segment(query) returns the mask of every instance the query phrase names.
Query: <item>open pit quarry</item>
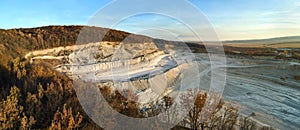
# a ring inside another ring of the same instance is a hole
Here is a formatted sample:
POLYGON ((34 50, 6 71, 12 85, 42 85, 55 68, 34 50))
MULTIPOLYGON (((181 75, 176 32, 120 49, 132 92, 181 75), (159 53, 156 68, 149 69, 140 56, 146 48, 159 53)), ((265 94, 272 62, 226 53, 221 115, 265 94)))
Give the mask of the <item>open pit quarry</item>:
MULTIPOLYGON (((82 45, 68 46, 30 52, 24 57, 33 62, 40 60, 55 60, 59 63, 52 67, 73 79, 79 79, 87 82, 91 82, 103 85, 113 86, 118 89, 132 89, 139 97, 139 103, 144 104, 154 101, 168 93, 180 88, 180 74, 182 77, 183 71, 189 71, 192 69, 197 68, 194 55, 190 51, 185 45, 168 45, 164 46, 164 49, 160 48, 154 43, 129 43, 105 42, 101 42, 97 43, 91 43, 82 45)), ((186 88, 194 88, 191 83, 190 86, 186 86, 186 88)), ((197 74, 197 72, 192 72, 190 76, 197 74)))
POLYGON ((52 67, 73 79, 80 79, 86 81, 94 82, 102 85, 106 85, 118 87, 122 89, 131 88, 139 97, 139 103, 144 104, 160 97, 165 94, 182 89, 179 84, 183 71, 191 75, 184 75, 192 83, 184 88, 194 88, 193 83, 196 79, 200 80, 199 85, 201 89, 208 90, 211 83, 211 70, 216 69, 220 72, 218 76, 223 77, 222 73, 226 73, 226 82, 223 97, 225 100, 238 105, 241 110, 241 114, 248 115, 255 113, 252 118, 262 123, 270 124, 282 129, 295 129, 299 128, 300 104, 300 82, 298 77, 300 76, 300 63, 292 61, 275 59, 271 57, 253 57, 237 55, 226 55, 226 62, 211 61, 206 53, 192 53, 187 47, 182 45, 174 46, 170 44, 163 47, 158 47, 154 42, 144 43, 133 43, 103 42, 61 47, 44 50, 29 52, 25 57, 33 62, 40 60, 54 60, 58 62, 52 67), (215 68, 211 68, 211 64, 216 64, 215 68))

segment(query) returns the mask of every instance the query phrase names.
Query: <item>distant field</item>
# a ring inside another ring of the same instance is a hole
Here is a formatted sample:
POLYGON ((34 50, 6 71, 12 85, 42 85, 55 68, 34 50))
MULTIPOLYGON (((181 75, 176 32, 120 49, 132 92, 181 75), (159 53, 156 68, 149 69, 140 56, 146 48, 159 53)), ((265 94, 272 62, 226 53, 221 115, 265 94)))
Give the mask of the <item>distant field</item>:
POLYGON ((288 43, 222 43, 226 46, 239 47, 256 48, 267 48, 265 47, 272 48, 300 48, 300 42, 292 42, 288 43))

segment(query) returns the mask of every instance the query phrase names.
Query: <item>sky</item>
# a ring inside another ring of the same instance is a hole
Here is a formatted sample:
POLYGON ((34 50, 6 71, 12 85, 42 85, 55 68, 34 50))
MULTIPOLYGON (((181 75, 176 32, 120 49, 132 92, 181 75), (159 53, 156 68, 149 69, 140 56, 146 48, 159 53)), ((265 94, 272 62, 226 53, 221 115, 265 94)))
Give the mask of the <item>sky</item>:
MULTIPOLYGON (((293 36, 300 35, 300 0, 173 0, 172 4, 164 3, 156 7, 162 7, 170 10, 184 21, 172 18, 172 16, 167 16, 159 14, 143 13, 124 18, 116 23, 112 24, 116 18, 124 15, 135 9, 142 8, 148 8, 142 4, 152 4, 146 2, 142 3, 137 0, 127 0, 120 5, 111 7, 107 9, 107 7, 115 2, 110 0, 53 0, 49 1, 37 0, 2 0, 0 3, 0 28, 6 29, 17 28, 25 28, 52 25, 92 25, 91 22, 100 12, 101 19, 96 19, 101 22, 96 26, 112 28, 135 33, 143 34, 159 38, 170 39, 174 37, 186 40, 195 40, 191 30, 195 29, 201 30, 198 26, 203 25, 200 21, 196 22, 201 19, 195 13, 190 11, 188 7, 182 5, 179 1, 188 2, 201 13, 208 22, 211 27, 208 29, 213 29, 220 40, 231 40, 254 39, 288 36, 293 36), (101 10, 106 9, 106 13, 101 10)), ((207 28, 208 25, 202 28, 202 33, 209 32, 203 28, 207 28)))

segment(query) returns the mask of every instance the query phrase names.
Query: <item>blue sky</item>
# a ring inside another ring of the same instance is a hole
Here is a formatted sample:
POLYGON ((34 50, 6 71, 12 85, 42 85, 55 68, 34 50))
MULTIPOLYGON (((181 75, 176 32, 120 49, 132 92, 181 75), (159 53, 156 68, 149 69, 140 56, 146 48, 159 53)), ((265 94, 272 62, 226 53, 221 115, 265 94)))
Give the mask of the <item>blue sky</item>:
MULTIPOLYGON (((211 24, 218 36, 221 40, 242 39, 250 39, 286 36, 300 35, 300 0, 188 0, 203 13, 211 24)), ((86 25, 93 16, 102 8, 113 1, 109 0, 88 0, 84 1, 80 0, 53 0, 49 1, 35 0, 2 0, 0 3, 0 9, 1 13, 0 18, 0 27, 5 29, 25 27, 34 27, 52 25, 86 25)), ((185 40, 194 40, 190 37, 190 33, 183 24, 173 19, 161 15, 145 14, 141 14, 125 19, 120 23, 113 27, 114 28, 135 33, 140 33, 160 38, 173 39, 168 35, 168 31, 177 36, 179 36, 185 40), (153 30, 145 30, 145 28, 153 28, 153 30), (165 32, 160 34, 157 33, 158 31, 165 32)), ((193 19, 193 14, 186 12, 186 9, 178 5, 176 12, 192 21, 193 19)), ((110 15, 110 12, 116 12, 121 14, 126 12, 118 12, 118 7, 113 10, 108 11, 102 19, 108 21, 114 17, 110 15)), ((97 26, 111 27, 103 22, 97 26)), ((197 24, 192 24, 190 28, 196 28, 197 24)), ((137 1, 135 9, 140 5, 137 1)), ((128 2, 133 2, 136 0, 127 0, 128 2)), ((125 2, 124 7, 128 6, 125 2)), ((167 4, 165 8, 169 8, 167 4)))

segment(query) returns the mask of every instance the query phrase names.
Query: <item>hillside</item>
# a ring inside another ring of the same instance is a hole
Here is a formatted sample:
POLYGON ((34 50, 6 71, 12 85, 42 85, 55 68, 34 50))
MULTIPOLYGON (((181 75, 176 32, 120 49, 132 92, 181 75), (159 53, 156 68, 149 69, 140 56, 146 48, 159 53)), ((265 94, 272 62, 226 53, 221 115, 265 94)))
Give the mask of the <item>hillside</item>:
POLYGON ((73 26, 45 26, 47 27, 29 28, 14 29, 6 30, 0 30, 0 44, 3 44, 7 46, 13 46, 17 47, 18 46, 23 49, 31 50, 44 49, 62 46, 74 45, 81 30, 84 28, 84 33, 81 34, 81 40, 77 42, 84 43, 96 42, 100 41, 99 36, 104 36, 102 41, 121 41, 125 39, 129 35, 136 40, 149 38, 144 36, 140 36, 121 31, 114 30, 105 28, 95 27, 73 26), (104 32, 108 32, 105 35, 104 32))
POLYGON ((73 26, 45 26, 47 27, 28 28, 12 29, 6 30, 0 29, 0 55, 1 65, 6 66, 9 61, 13 58, 18 57, 22 59, 25 54, 30 51, 37 50, 47 49, 57 47, 62 47, 66 46, 73 45, 77 42, 77 44, 82 44, 94 42, 105 41, 110 41, 114 42, 123 41, 126 37, 130 35, 130 41, 139 41, 152 40, 149 37, 132 34, 126 32, 109 29, 105 28, 95 27, 73 26), (79 36, 81 36, 80 41, 77 41, 77 36, 78 38, 80 31, 84 28, 84 32, 79 36), (99 40, 99 36, 103 36, 103 38, 99 40), (108 32, 105 34, 103 33, 108 32))

